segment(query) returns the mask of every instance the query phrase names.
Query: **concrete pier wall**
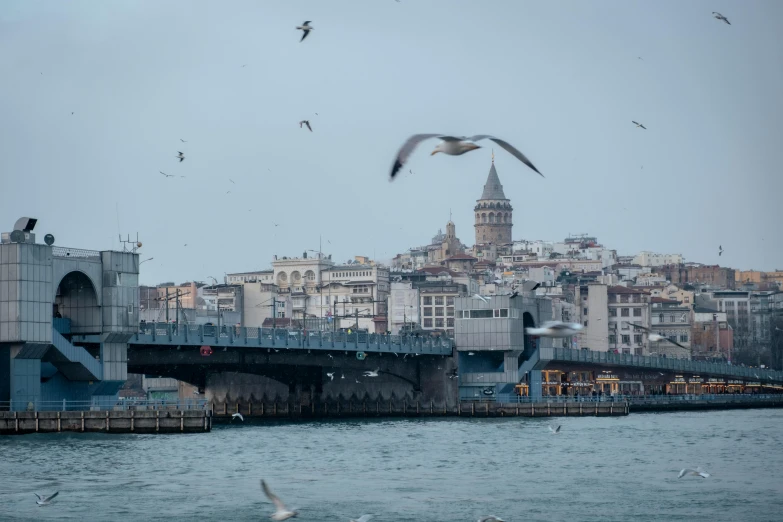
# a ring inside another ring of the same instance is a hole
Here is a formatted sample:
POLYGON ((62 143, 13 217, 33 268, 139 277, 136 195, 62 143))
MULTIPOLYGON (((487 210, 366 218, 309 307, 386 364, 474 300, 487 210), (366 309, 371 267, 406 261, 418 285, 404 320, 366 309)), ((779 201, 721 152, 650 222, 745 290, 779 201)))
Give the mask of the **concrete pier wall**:
POLYGON ((35 412, 0 412, 0 435, 40 433, 73 432, 136 433, 144 434, 157 433, 196 433, 210 431, 212 423, 211 412, 203 410, 160 410, 91 411, 35 412))

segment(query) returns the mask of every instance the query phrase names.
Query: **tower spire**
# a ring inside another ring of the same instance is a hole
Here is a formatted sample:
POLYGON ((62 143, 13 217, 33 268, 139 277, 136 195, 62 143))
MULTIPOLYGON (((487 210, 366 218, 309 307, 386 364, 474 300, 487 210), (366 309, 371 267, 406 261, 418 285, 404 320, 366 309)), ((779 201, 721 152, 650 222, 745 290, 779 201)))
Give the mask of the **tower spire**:
POLYGON ((492 162, 494 165, 494 147, 492 150, 492 162))

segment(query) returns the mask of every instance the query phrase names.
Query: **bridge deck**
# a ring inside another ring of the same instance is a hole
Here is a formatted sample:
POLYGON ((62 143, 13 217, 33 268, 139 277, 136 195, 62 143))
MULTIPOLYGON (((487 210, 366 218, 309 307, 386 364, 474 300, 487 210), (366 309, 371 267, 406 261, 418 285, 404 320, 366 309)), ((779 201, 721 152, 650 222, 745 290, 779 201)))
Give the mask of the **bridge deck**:
POLYGON ((450 339, 402 336, 379 334, 327 332, 285 329, 221 326, 219 332, 216 326, 190 325, 179 325, 164 323, 147 323, 130 339, 129 344, 138 345, 190 345, 197 346, 206 345, 214 347, 230 346, 252 348, 277 348, 319 350, 342 350, 360 352, 379 352, 442 355, 451 355, 453 344, 450 339))
POLYGON ((540 361, 580 363, 610 366, 618 366, 680 372, 715 377, 722 377, 770 383, 783 383, 783 372, 765 369, 741 367, 733 365, 681 359, 620 354, 587 350, 577 350, 565 348, 540 348, 540 361))

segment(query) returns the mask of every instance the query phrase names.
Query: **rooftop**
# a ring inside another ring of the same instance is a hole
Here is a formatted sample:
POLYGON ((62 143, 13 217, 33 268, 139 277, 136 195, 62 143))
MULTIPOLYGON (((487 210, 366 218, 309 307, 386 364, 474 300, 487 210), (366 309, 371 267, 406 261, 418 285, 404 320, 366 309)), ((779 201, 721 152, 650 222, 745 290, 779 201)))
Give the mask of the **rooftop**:
POLYGON ((494 165, 494 161, 493 160, 480 200, 505 200, 507 199, 505 195, 494 165))
POLYGON ((608 293, 619 294, 648 294, 646 292, 632 288, 625 287, 617 285, 619 286, 610 286, 608 289, 608 293))

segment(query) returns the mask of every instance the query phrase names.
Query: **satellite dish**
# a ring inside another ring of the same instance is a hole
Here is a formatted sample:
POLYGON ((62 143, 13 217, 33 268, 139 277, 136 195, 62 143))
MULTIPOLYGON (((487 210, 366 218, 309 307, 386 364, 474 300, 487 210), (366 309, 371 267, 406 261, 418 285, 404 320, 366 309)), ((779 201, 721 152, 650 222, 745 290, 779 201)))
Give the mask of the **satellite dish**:
POLYGON ((10 237, 11 241, 15 243, 20 243, 24 242, 25 238, 25 235, 23 231, 19 230, 15 230, 11 232, 10 237))
POLYGON ((55 239, 53 235, 51 234, 47 234, 44 236, 44 240, 45 244, 50 246, 54 244, 55 239))

